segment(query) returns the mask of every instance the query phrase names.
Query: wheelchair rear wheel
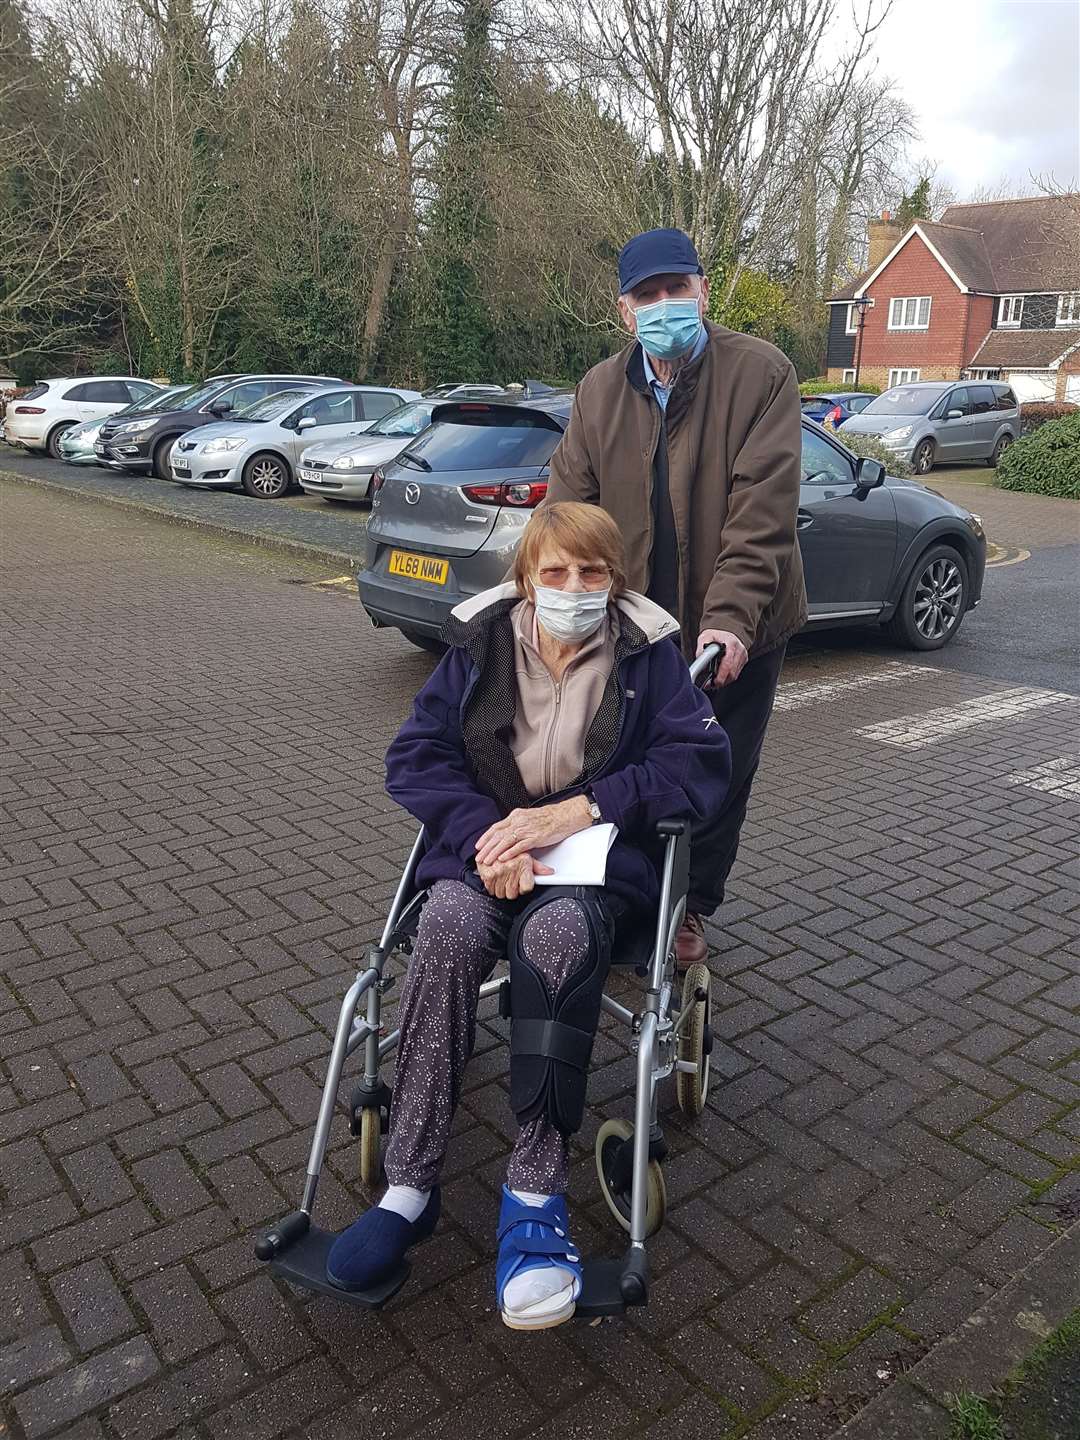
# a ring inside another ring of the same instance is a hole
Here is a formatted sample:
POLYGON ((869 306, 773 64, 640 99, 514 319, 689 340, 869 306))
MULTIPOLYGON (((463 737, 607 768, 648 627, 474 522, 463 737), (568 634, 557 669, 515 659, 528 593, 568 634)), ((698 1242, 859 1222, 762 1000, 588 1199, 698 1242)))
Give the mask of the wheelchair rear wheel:
POLYGON ((705 1107, 710 1077, 711 1032, 709 1028, 710 1012, 710 972, 704 964, 697 963, 690 966, 685 975, 682 996, 683 1009, 690 1008, 691 1017, 679 1034, 677 1056, 678 1060, 688 1062, 696 1067, 694 1071, 678 1071, 676 1075, 676 1097, 680 1112, 691 1118, 699 1117, 705 1107))
MULTIPOLYGON (((610 1119, 600 1127, 595 1144, 596 1167, 603 1197, 611 1213, 623 1229, 629 1232, 631 1219, 631 1191, 629 1182, 624 1185, 614 1180, 613 1173, 619 1153, 625 1144, 633 1144, 634 1126, 624 1119, 610 1119)), ((648 1165, 645 1234, 649 1238, 662 1227, 666 1213, 666 1186, 659 1161, 651 1160, 648 1165)))
POLYGON ((370 1106, 363 1109, 360 1116, 359 1170, 362 1184, 369 1188, 374 1188, 380 1180, 382 1167, 381 1162, 381 1112, 379 1108, 370 1106))

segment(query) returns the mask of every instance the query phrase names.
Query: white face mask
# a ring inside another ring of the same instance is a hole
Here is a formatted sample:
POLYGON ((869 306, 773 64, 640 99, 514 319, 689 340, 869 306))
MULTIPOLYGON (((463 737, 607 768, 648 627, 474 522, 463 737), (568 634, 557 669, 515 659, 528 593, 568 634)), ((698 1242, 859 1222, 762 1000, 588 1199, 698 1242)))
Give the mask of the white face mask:
POLYGON ((540 624, 553 638, 568 643, 585 640, 599 629, 605 617, 610 595, 610 586, 602 590, 570 592, 534 585, 536 614, 540 624))

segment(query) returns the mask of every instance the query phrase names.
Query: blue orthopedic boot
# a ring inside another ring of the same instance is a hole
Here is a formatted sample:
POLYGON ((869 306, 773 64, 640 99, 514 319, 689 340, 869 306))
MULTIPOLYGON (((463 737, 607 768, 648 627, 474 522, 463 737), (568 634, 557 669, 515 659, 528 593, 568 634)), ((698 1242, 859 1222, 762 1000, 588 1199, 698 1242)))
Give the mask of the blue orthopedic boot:
POLYGON ((530 1204, 517 1198, 504 1184, 498 1231, 497 1298, 503 1323, 514 1329, 540 1329, 559 1325, 573 1316, 581 1289, 582 1271, 580 1256, 569 1235, 569 1225, 565 1196, 551 1196, 542 1204, 530 1204), (537 1272, 536 1294, 529 1295, 529 1285, 520 1283, 532 1272, 537 1272), (513 1299, 508 1293, 508 1289, 516 1293, 513 1299))
POLYGON ((438 1221, 441 1209, 440 1187, 434 1186, 425 1207, 416 1221, 410 1222, 394 1211, 376 1206, 368 1210, 338 1236, 331 1247, 327 1259, 327 1279, 335 1286, 346 1291, 366 1291, 386 1280, 399 1269, 409 1248, 430 1236, 438 1221))

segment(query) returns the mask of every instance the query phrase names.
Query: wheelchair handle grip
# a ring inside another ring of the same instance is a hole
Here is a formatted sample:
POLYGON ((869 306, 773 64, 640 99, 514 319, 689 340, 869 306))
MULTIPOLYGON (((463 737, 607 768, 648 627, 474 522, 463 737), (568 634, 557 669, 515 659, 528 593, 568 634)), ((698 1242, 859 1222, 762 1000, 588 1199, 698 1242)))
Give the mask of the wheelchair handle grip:
POLYGON ((715 643, 708 646, 692 663, 690 667, 690 675, 693 682, 707 688, 714 679, 718 667, 726 652, 726 645, 715 643))

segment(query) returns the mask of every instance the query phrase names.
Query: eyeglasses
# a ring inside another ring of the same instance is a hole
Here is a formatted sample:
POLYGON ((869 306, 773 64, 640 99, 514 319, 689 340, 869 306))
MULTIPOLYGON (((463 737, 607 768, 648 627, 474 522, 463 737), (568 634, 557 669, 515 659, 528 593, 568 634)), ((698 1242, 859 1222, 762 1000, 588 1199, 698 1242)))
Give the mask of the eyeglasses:
POLYGON ((572 575, 576 575, 586 590, 601 590, 610 584, 612 576, 611 568, 606 565, 583 565, 585 566, 550 567, 541 568, 538 573, 539 584, 545 588, 561 590, 565 588, 572 575))

